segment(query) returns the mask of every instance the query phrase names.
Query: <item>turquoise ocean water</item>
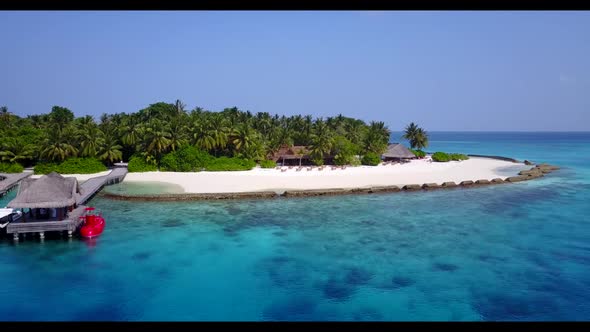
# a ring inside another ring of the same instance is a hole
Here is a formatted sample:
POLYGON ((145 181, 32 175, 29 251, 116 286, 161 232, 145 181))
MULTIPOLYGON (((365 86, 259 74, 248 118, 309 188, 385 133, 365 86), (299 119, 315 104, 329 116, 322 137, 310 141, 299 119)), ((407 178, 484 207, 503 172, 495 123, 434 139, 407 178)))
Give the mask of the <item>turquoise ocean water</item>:
MULTIPOLYGON (((97 240, 48 238, 42 243, 32 236, 16 245, 8 236, 0 241, 0 320, 115 320, 119 321, 237 320, 242 321, 285 320, 586 320, 590 314, 590 133, 432 133, 429 150, 500 155, 556 164, 563 168, 542 179, 517 184, 444 191, 314 198, 213 202, 116 202, 98 196, 90 203, 103 211, 108 226, 97 240)), ((2 207, 14 196, 14 192, 0 200, 2 207)))

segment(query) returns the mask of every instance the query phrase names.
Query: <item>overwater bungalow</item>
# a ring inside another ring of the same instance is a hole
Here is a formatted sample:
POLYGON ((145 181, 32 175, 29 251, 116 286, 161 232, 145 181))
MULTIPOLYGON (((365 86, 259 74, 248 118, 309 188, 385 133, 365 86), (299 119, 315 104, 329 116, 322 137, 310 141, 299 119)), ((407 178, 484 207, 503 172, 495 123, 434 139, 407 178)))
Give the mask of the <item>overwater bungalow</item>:
POLYGON ((402 161, 410 159, 415 159, 416 157, 412 152, 400 143, 394 143, 388 145, 387 151, 382 154, 382 160, 387 161, 402 161))
POLYGON ((21 181, 16 197, 6 205, 8 208, 19 209, 23 212, 22 218, 22 222, 44 221, 59 221, 67 219, 69 213, 76 208, 76 195, 80 193, 78 183, 76 177, 64 177, 57 173, 53 172, 36 179, 27 178, 21 181))

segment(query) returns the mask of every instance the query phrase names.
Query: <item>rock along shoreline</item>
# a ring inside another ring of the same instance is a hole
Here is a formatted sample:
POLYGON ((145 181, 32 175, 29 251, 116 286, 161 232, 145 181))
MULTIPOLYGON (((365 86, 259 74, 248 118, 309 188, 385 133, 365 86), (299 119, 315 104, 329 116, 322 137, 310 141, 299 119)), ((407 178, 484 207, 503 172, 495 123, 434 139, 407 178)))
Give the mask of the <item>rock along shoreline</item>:
MULTIPOLYGON (((504 178, 484 179, 473 181, 469 180, 458 183, 452 182, 416 184, 410 184, 402 186, 378 186, 358 188, 345 188, 323 189, 301 190, 287 190, 281 193, 273 191, 243 192, 229 193, 190 193, 168 194, 130 195, 126 194, 100 193, 101 196, 109 199, 131 201, 190 201, 213 200, 259 199, 306 197, 330 196, 359 194, 376 194, 381 193, 425 191, 456 188, 474 188, 491 185, 521 182, 540 178, 560 168, 556 166, 543 163, 536 165, 530 169, 521 171, 517 175, 504 178)), ((510 157, 503 160, 512 159, 510 157)))

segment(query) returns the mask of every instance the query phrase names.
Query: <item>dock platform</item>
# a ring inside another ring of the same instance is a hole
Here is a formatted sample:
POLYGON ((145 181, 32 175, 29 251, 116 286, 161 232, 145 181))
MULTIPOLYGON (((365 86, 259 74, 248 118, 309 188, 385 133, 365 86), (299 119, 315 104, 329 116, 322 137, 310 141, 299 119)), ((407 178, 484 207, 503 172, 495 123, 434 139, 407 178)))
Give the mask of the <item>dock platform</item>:
POLYGON ((118 167, 113 169, 109 174, 103 176, 91 178, 80 185, 80 194, 77 195, 76 200, 77 205, 81 205, 87 202, 106 185, 109 185, 121 182, 125 177, 128 171, 127 168, 118 167))
POLYGON ((20 181, 32 175, 32 172, 23 172, 19 173, 0 173, 0 197, 4 196, 7 193, 12 189, 17 186, 20 181))
MULTIPOLYGON (((80 186, 80 193, 76 195, 76 208, 72 211, 68 213, 67 219, 56 221, 35 221, 23 222, 24 218, 7 225, 6 230, 7 234, 13 234, 15 242, 19 240, 19 234, 32 233, 39 233, 40 238, 44 239, 44 233, 48 231, 67 231, 70 238, 83 222, 80 217, 83 215, 86 207, 85 204, 101 190, 104 186, 121 182, 125 177, 128 171, 125 167, 116 167, 108 174, 103 176, 91 178, 84 182, 80 186)), ((14 187, 21 180, 31 175, 31 172, 23 176, 21 172, 21 177, 8 177, 0 183, 10 180, 8 183, 14 187)))
POLYGON ((79 218, 84 214, 86 206, 79 206, 71 212, 70 212, 67 219, 56 221, 44 221, 22 222, 22 218, 18 222, 13 222, 8 225, 6 230, 8 234, 13 234, 15 240, 18 240, 19 234, 32 233, 39 233, 40 238, 44 238, 44 233, 48 231, 67 231, 70 237, 77 229, 83 221, 79 218))

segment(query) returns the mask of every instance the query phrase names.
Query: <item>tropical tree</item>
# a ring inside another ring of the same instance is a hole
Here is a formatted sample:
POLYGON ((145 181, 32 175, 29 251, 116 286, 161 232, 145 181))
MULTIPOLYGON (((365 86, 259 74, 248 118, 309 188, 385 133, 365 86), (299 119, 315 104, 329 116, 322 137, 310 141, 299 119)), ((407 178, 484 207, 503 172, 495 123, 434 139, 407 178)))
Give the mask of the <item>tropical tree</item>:
POLYGON ((337 165, 345 165, 352 164, 355 157, 359 152, 358 146, 354 144, 344 136, 339 135, 334 138, 334 143, 332 149, 332 153, 334 156, 334 160, 337 165))
POLYGON ((34 158, 35 152, 35 146, 31 144, 24 144, 20 139, 13 137, 9 137, 4 140, 1 147, 0 156, 2 161, 7 161, 11 163, 20 162, 25 160, 29 160, 34 158))
POLYGON ((416 149, 420 150, 428 146, 428 135, 426 131, 425 131, 413 122, 412 122, 405 128, 403 138, 408 140, 412 149, 416 149))
POLYGON ((167 150, 170 144, 170 134, 167 130, 166 126, 162 122, 157 119, 153 119, 148 125, 145 132, 145 141, 146 147, 145 151, 155 157, 155 158, 158 163, 161 158, 161 155, 167 150))
POLYGON ((388 145, 390 137, 390 132, 383 122, 378 122, 372 121, 369 127, 366 135, 364 144, 365 148, 365 152, 370 152, 380 154, 385 151, 388 145))
POLYGON ((257 136, 254 130, 248 125, 243 123, 235 129, 233 131, 231 136, 232 138, 232 142, 237 152, 242 154, 249 149, 253 143, 253 141, 257 140, 257 136))
POLYGON ((52 123, 57 126, 58 129, 62 129, 74 120, 74 115, 72 111, 67 108, 58 106, 53 106, 51 111, 49 114, 49 118, 52 123))
MULTIPOLYGON (((75 118, 74 113, 65 107, 55 106, 46 114, 32 115, 22 118, 9 112, 6 107, 0 107, 0 159, 34 164, 40 160, 61 161, 73 156, 96 157, 108 163, 121 159, 128 160, 134 155, 144 157, 146 161, 157 165, 165 154, 176 151, 189 144, 212 155, 256 159, 275 153, 281 146, 306 146, 316 163, 322 163, 327 154, 333 155, 337 163, 349 163, 352 152, 363 156, 369 153, 380 154, 388 145, 390 132, 383 122, 372 122, 368 124, 361 120, 347 117, 341 114, 323 119, 314 118, 310 115, 299 115, 287 116, 262 112, 253 114, 249 111, 241 111, 237 107, 227 108, 218 113, 197 107, 187 113, 181 99, 174 102, 157 102, 135 112, 129 113, 102 114, 96 121, 89 115, 75 118), (13 145, 12 138, 17 139, 13 145)), ((428 134, 414 134, 413 147, 421 148, 428 144, 428 134)))
POLYGON ((207 131, 209 136, 213 137, 215 154, 217 155, 219 150, 225 148, 227 145, 229 137, 228 133, 229 129, 226 122, 223 117, 217 116, 213 116, 208 123, 209 127, 207 131))
POLYGON ((198 148, 207 151, 211 151, 215 148, 216 144, 215 138, 211 131, 207 130, 208 125, 201 121, 196 121, 193 125, 191 129, 192 137, 192 143, 198 148))
POLYGON ((69 133, 64 129, 60 129, 59 125, 55 125, 48 133, 47 137, 44 141, 43 148, 41 152, 41 157, 51 161, 56 161, 60 162, 64 160, 69 157, 73 157, 77 156, 78 150, 74 145, 69 142, 73 142, 69 138, 69 133))
POLYGON ((0 107, 0 118, 2 121, 2 122, 6 129, 10 124, 11 117, 12 113, 7 110, 9 109, 5 106, 1 106, 3 107, 0 107))
POLYGON ((104 139, 100 149, 99 155, 99 159, 106 161, 111 164, 117 161, 122 159, 122 146, 118 144, 116 138, 112 135, 107 135, 104 139))
POLYGON ((136 121, 134 117, 129 117, 124 119, 118 129, 119 134, 121 138, 122 143, 127 146, 135 146, 140 140, 141 132, 141 128, 140 124, 136 121))
POLYGON ((186 126, 184 120, 181 116, 175 116, 171 121, 169 125, 169 146, 172 151, 176 151, 179 147, 185 145, 188 141, 186 133, 186 126))
POLYGON ((176 116, 180 116, 185 113, 185 109, 186 105, 183 103, 178 99, 177 99, 175 103, 176 115, 176 116))
POLYGON ((80 156, 85 157, 96 157, 101 145, 103 144, 103 133, 94 122, 90 122, 83 126, 78 132, 78 139, 80 143, 80 156))
POLYGON ((421 128, 419 128, 415 136, 413 141, 413 145, 416 149, 421 150, 427 147, 429 143, 429 140, 427 132, 421 128))
POLYGON ((313 162, 317 165, 322 165, 324 157, 330 153, 333 144, 333 140, 332 133, 327 124, 320 118, 315 122, 313 134, 311 136, 311 141, 310 154, 313 162))

